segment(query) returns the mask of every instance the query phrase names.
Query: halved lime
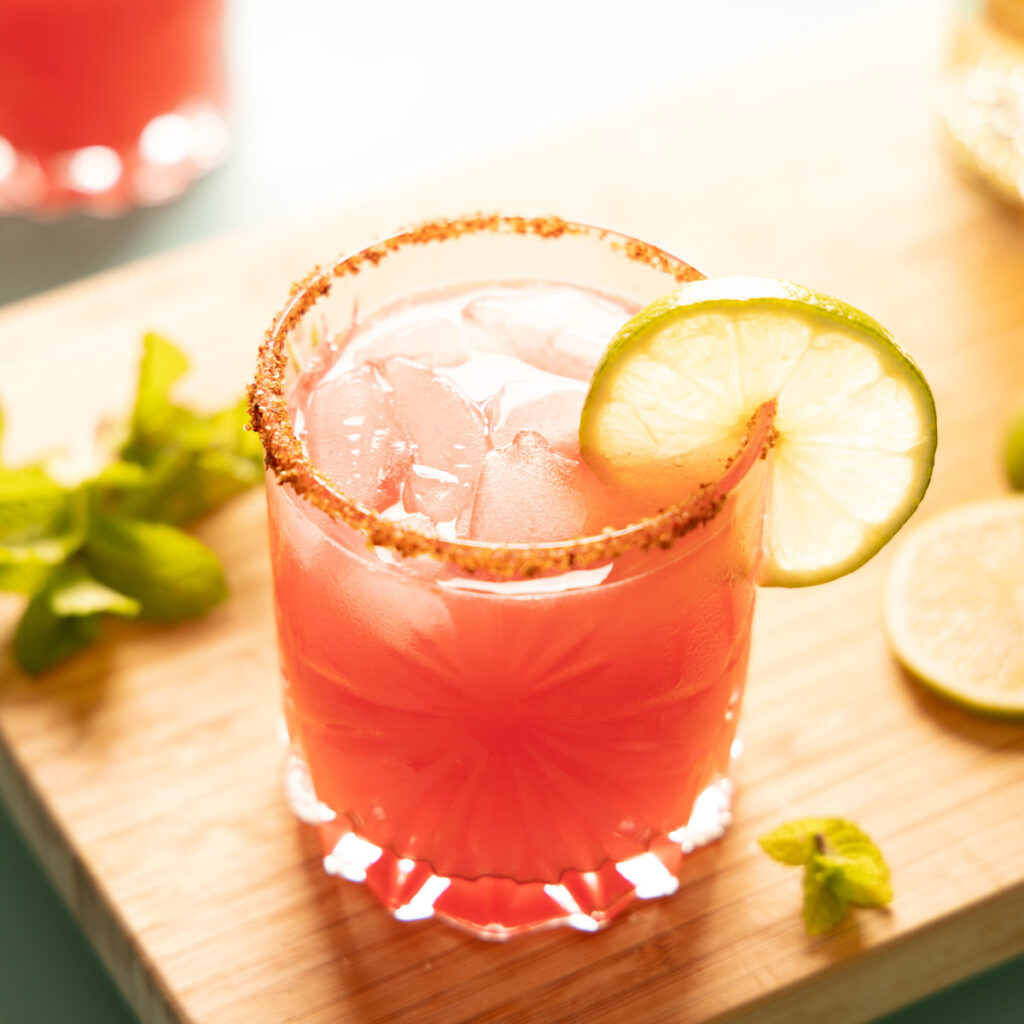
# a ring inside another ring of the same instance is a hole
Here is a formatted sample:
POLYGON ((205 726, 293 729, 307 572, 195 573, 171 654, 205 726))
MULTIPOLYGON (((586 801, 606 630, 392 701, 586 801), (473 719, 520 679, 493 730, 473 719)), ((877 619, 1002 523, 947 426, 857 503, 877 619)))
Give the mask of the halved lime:
POLYGON ((939 692, 977 710, 1001 715, 1024 716, 1024 523, 1024 496, 1011 496, 954 506, 910 529, 897 548, 887 574, 884 605, 885 624, 895 655, 915 677, 939 692))
POLYGON ((762 403, 776 397, 778 438, 773 450, 761 584, 803 587, 838 577, 862 565, 890 539, 918 505, 930 479, 937 437, 934 400, 923 375, 886 329, 869 316, 833 298, 785 282, 739 277, 706 279, 687 284, 638 312, 615 336, 595 371, 581 417, 580 442, 583 457, 605 481, 631 490, 655 488, 662 503, 678 500, 703 477, 713 479, 724 458, 739 449, 750 417, 762 403))

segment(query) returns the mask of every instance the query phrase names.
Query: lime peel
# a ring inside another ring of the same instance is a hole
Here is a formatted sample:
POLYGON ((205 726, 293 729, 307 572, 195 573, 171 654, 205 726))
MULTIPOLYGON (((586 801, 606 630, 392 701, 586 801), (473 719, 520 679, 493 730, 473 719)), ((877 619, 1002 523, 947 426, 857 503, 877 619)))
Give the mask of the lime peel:
POLYGON ((1024 402, 1013 413, 1007 425, 1004 444, 1004 460, 1006 475, 1012 487, 1016 490, 1024 490, 1024 402))

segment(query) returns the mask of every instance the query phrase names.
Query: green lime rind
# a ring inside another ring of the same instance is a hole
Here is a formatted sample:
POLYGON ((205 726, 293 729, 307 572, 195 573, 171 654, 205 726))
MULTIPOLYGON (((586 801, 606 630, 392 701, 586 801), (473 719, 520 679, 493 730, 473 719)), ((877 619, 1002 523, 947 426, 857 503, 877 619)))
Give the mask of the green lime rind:
POLYGON ((894 651, 904 671, 918 684, 924 689, 967 711, 993 718, 1008 721, 1024 721, 1024 701, 993 702, 987 695, 973 691, 958 690, 947 684, 923 674, 909 664, 894 651))
POLYGON ((1004 464, 1007 477, 1011 485, 1015 490, 1024 491, 1024 402, 1015 409, 1006 427, 1004 446, 1004 464))
POLYGON ((770 586, 802 587, 837 578, 863 565, 891 539, 918 506, 930 481, 937 442, 936 408, 931 390, 917 365, 877 320, 844 302, 785 281, 734 276, 690 282, 639 311, 613 338, 595 370, 580 421, 580 451, 597 474, 612 482, 641 475, 645 460, 683 457, 716 439, 724 452, 735 449, 743 424, 762 401, 777 397, 779 438, 772 471, 773 495, 768 518, 760 584, 770 586), (801 437, 804 410, 821 398, 834 393, 832 449, 801 437), (845 514, 842 503, 857 502, 850 480, 844 480, 824 455, 850 462, 853 480, 862 473, 873 504, 869 518, 845 514), (884 431, 887 404, 900 407, 900 429, 909 435, 908 448, 887 452, 884 431), (843 372, 862 373, 875 372, 877 390, 844 387, 843 372), (855 435, 864 417, 876 416, 877 452, 855 435), (852 538, 829 552, 828 533, 840 520, 852 538), (685 397, 670 394, 671 379, 700 387, 685 397), (718 389, 724 394, 692 409, 686 404, 695 393, 700 399, 718 389), (883 467, 892 454, 904 462, 896 469, 883 467), (730 345, 736 352, 734 367, 722 353, 730 345), (808 388, 807 379, 820 383, 820 394, 808 388), (628 423, 632 412, 647 432, 628 423), (647 379, 652 382, 650 395, 642 393, 647 379), (846 445, 843 430, 855 431, 846 445), (677 439, 672 422, 682 425, 677 439), (673 398, 683 404, 671 410, 673 398))

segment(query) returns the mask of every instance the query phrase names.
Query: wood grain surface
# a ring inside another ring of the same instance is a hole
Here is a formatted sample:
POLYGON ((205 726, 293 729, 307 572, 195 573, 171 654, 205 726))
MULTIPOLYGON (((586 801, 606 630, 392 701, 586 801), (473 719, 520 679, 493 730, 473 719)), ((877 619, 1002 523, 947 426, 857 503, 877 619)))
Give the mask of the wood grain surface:
MULTIPOLYGON (((146 1024, 567 1022, 862 1021, 1024 950, 1024 726, 972 716, 921 691, 894 665, 883 637, 878 606, 888 552, 852 576, 810 591, 761 593, 746 706, 735 823, 724 840, 686 859, 676 897, 637 905, 603 934, 546 933, 494 946, 434 923, 397 924, 364 889, 323 875, 316 836, 291 818, 282 797, 276 670, 262 496, 253 492, 210 519, 200 532, 224 557, 234 596, 201 622, 173 631, 113 623, 99 645, 37 683, 0 668, 0 791, 146 1024), (802 930, 798 876, 758 852, 755 837, 783 819, 811 812, 850 816, 878 841, 893 869, 892 909, 860 912, 833 934, 812 940, 802 930)), ((186 390, 193 400, 226 401, 248 382, 259 337, 292 281, 313 263, 421 216, 485 209, 551 213, 606 224, 665 245, 705 271, 783 276, 839 295, 887 323, 918 361, 935 389, 941 440, 932 488, 918 515, 1005 489, 998 458, 1002 427, 1024 388, 1024 220, 956 176, 934 134, 933 92, 946 26, 930 3, 791 51, 509 159, 312 224, 264 229, 152 259, 0 311, 0 397, 7 414, 6 456, 14 460, 65 444, 129 402, 142 330, 162 330, 191 351, 195 368, 186 390)), ((12 630, 19 602, 0 601, 0 641, 12 630)))

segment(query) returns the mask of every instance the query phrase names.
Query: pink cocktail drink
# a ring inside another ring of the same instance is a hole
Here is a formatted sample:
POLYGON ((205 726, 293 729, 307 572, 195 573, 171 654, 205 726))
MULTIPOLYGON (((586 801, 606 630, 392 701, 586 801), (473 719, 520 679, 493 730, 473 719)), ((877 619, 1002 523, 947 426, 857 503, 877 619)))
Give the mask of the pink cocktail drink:
POLYGON ((289 773, 293 807, 322 831, 327 869, 368 883, 398 918, 441 917, 483 935, 500 937, 561 922, 593 931, 632 899, 673 892, 682 853, 719 834, 728 818, 728 772, 746 670, 762 514, 767 413, 754 422, 744 448, 676 507, 659 511, 641 494, 624 495, 602 485, 580 456, 575 434, 589 376, 609 338, 638 306, 697 272, 657 250, 615 235, 553 221, 482 218, 434 226, 344 261, 307 281, 268 336, 253 397, 254 419, 267 444, 271 542, 287 721, 293 749, 289 773))

